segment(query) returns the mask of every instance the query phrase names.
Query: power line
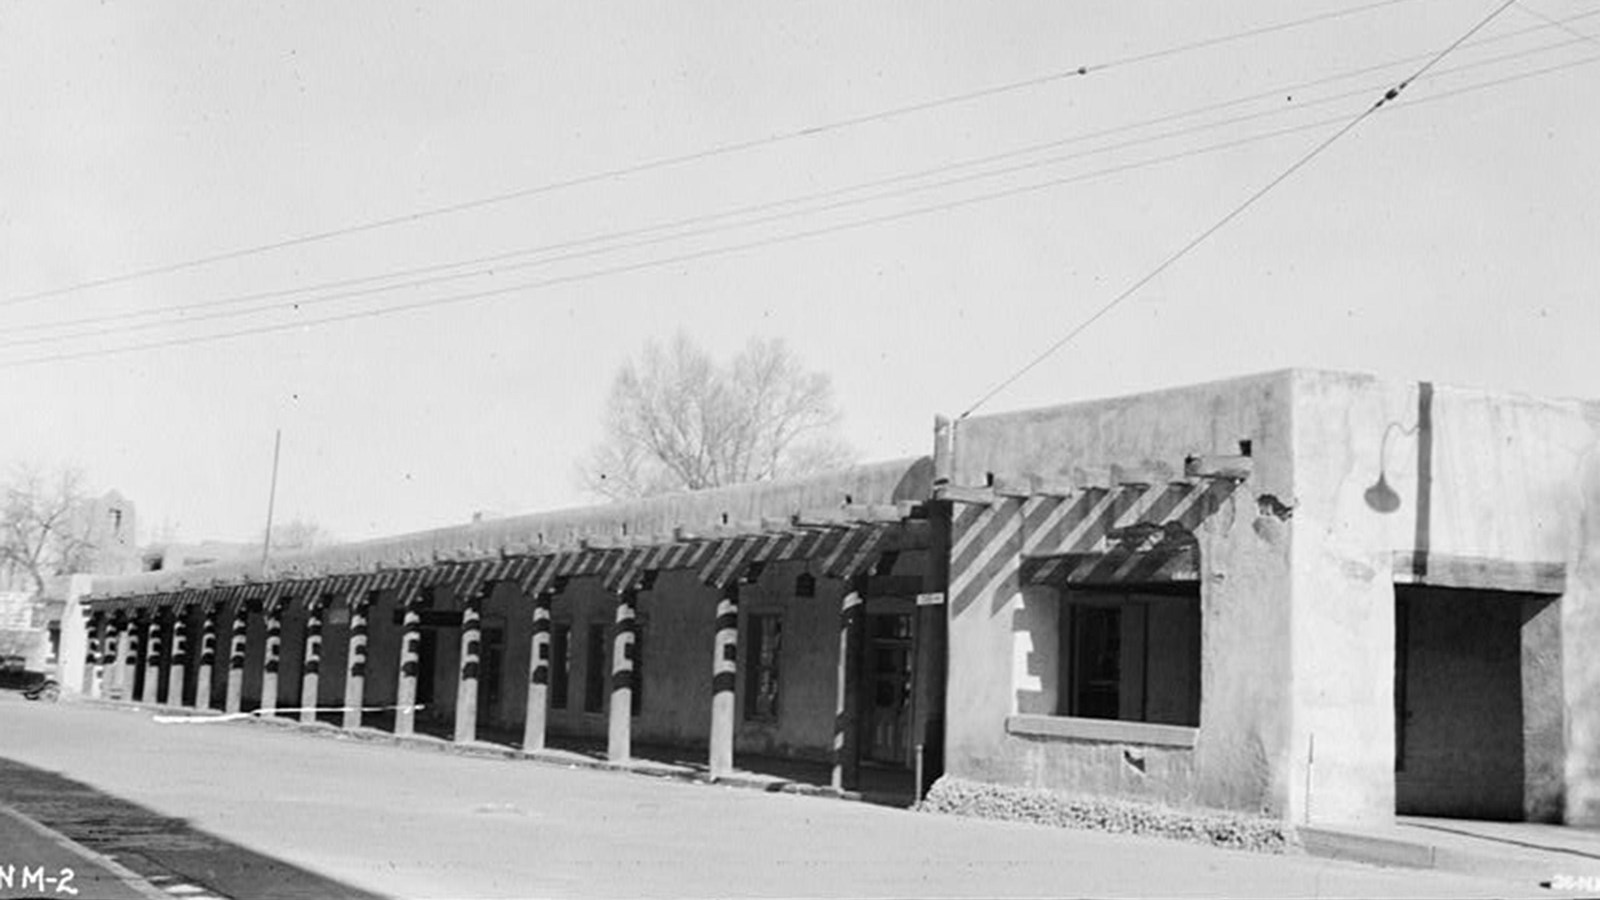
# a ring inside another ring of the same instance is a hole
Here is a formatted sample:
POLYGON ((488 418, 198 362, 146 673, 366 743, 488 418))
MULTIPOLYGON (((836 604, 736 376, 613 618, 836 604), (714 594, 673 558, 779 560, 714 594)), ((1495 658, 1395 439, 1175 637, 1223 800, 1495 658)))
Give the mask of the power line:
POLYGON ((339 227, 166 264, 142 268, 6 298, 0 306, 7 306, 186 270, 331 239, 486 207, 606 180, 694 162, 889 119, 1020 90, 1118 67, 1135 65, 1185 53, 1366 12, 1414 0, 1380 0, 1366 4, 1092 64, 1086 64, 1020 80, 900 106, 753 139, 722 144, 692 152, 619 167, 511 191, 339 227))
MULTIPOLYGON (((1391 61, 1160 117, 822 191, 625 230, 487 256, 317 284, 123 313, 0 329, 0 335, 145 318, 170 312, 182 313, 363 284, 478 265, 664 231, 796 205, 949 172, 1193 116, 1197 114, 1393 66, 1402 61, 1391 61)), ((503 266, 451 274, 326 295, 295 304, 293 308, 529 268, 617 252, 865 204, 1039 168, 1271 116, 1285 115, 1366 93, 1372 88, 1359 88, 1285 108, 1278 108, 1199 124, 1064 155, 779 214, 503 266)), ((173 322, 163 321, 65 334, 0 341, 0 348, 53 343, 284 310, 275 303, 233 311, 200 315, 173 322)), ((1440 71, 1436 74, 1463 72, 1576 44, 1578 38, 1500 55, 1440 71)), ((1523 31, 1480 42, 1487 43, 1518 35, 1523 31)), ((1525 31, 1546 30, 1541 25, 1525 31)))
MULTIPOLYGON (((651 260, 481 291, 345 313, 306 321, 270 324, 227 332, 182 337, 153 342, 25 358, 0 363, 0 369, 4 369, 204 343, 286 331, 458 304, 515 293, 586 281, 607 276, 662 267, 835 233, 1022 194, 1081 180, 1086 176, 1075 176, 833 226, 651 260)), ((1434 95, 1409 104, 1409 108, 1500 85, 1600 62, 1597 55, 1434 95)), ((1196 155, 1196 150, 1091 173, 1097 176, 1196 155)), ((1264 137, 1280 136, 1345 121, 1338 118, 1280 130, 1264 137)), ((1211 152, 1263 139, 1260 135, 1213 146, 1197 152, 1211 152)))
POLYGON ((1383 107, 1396 100, 1409 85, 1423 76, 1439 62, 1518 0, 1504 0, 1501 4, 1405 79, 1387 90, 1379 99, 1310 150, 1210 226, 1202 231, 1021 367, 986 392, 958 417, 965 419, 999 393, 1024 376, 1143 287, 1231 222, 1262 198, 1383 107))
POLYGON ((1600 45, 1600 39, 1570 27, 1567 20, 1558 19, 1551 17, 1523 2, 1518 2, 1516 7, 1523 12, 1552 26, 1586 41, 1600 45))

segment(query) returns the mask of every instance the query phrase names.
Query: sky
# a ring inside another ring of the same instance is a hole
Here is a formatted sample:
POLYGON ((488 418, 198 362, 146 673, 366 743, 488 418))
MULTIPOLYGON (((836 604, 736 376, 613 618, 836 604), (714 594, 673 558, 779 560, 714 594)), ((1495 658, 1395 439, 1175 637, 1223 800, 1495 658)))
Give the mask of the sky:
MULTIPOLYGON (((1497 8, 1498 0, 989 3, 30 3, 0 2, 0 464, 72 465, 133 501, 147 536, 249 540, 263 528, 276 430, 283 433, 276 511, 351 540, 590 502, 575 467, 598 439, 610 377, 648 342, 683 333, 724 359, 753 337, 783 337, 806 365, 832 376, 845 437, 865 461, 931 452, 934 415, 957 415, 1296 164, 1497 8)), ((1326 368, 1562 397, 1600 395, 1600 2, 1519 0, 1178 260, 980 408, 988 414, 1291 367, 1326 368)))

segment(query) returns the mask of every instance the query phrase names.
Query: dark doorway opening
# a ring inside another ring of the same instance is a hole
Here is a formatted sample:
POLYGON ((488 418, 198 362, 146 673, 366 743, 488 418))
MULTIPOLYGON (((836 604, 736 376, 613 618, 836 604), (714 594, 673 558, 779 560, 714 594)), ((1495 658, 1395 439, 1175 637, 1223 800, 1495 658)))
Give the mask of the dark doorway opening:
POLYGON ((1560 821, 1562 804, 1563 708, 1560 669, 1559 605, 1557 598, 1525 593, 1397 585, 1395 615, 1395 795, 1398 814, 1501 820, 1560 821))
POLYGON ((870 613, 867 618, 866 715, 865 757, 874 762, 903 766, 910 764, 910 742, 913 687, 914 635, 912 614, 908 612, 870 613))

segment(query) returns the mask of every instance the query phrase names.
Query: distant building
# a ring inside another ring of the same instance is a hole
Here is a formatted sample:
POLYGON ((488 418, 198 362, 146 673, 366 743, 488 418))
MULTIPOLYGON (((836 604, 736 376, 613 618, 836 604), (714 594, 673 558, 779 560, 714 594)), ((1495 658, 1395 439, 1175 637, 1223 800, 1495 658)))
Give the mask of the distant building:
POLYGON ((84 652, 82 618, 75 599, 88 588, 87 574, 118 575, 139 572, 139 555, 136 544, 137 524, 135 506, 115 490, 81 502, 64 530, 76 547, 63 563, 69 572, 45 575, 45 590, 39 594, 30 575, 13 570, 5 582, 12 589, 0 593, 0 655, 21 657, 30 670, 52 670, 62 658, 81 659, 84 652))
POLYGON ((634 740, 701 748, 716 774, 747 752, 826 761, 847 790, 869 766, 1054 790, 1259 813, 1296 823, 1390 819, 1397 813, 1600 824, 1600 620, 1600 405, 1296 369, 1119 398, 939 422, 931 456, 852 467, 814 477, 522 516, 283 555, 265 578, 251 560, 96 580, 89 605, 97 666, 110 692, 151 702, 231 709, 323 707, 328 721, 542 748, 546 740, 604 740, 614 758, 628 758, 634 740))
POLYGON ((141 551, 140 570, 148 572, 167 571, 233 560, 248 556, 260 557, 260 545, 241 542, 202 541, 193 543, 173 542, 148 545, 141 551))

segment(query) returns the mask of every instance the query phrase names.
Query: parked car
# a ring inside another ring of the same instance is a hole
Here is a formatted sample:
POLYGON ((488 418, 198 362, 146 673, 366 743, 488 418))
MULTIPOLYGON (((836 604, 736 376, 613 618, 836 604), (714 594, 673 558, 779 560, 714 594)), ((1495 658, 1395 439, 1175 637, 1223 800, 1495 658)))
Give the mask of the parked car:
POLYGON ((26 657, 19 655, 12 654, 0 656, 0 689, 20 690, 27 699, 54 701, 59 698, 59 684, 55 677, 49 672, 28 669, 26 657))

